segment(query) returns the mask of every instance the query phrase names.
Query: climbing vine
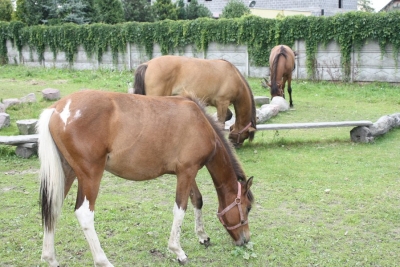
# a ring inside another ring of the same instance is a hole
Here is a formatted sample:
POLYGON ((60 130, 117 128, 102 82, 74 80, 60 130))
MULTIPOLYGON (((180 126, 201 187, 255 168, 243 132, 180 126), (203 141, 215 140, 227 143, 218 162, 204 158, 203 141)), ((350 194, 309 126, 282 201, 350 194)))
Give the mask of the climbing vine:
POLYGON ((6 41, 10 40, 20 53, 24 46, 30 47, 31 51, 35 51, 39 61, 43 61, 45 49, 49 48, 55 59, 60 51, 64 52, 68 61, 72 65, 78 52, 79 45, 83 47, 89 57, 96 56, 99 61, 107 50, 111 51, 114 63, 118 63, 118 55, 125 52, 128 43, 142 47, 148 57, 152 58, 154 44, 159 44, 162 54, 168 54, 176 51, 183 52, 186 46, 191 46, 197 50, 206 53, 210 43, 244 45, 248 46, 249 56, 252 63, 258 66, 268 66, 269 54, 272 47, 278 44, 294 45, 297 40, 304 40, 306 48, 306 59, 307 71, 310 78, 314 77, 316 66, 316 54, 319 45, 325 46, 332 41, 339 43, 341 54, 341 64, 345 80, 349 80, 350 74, 351 53, 359 51, 368 40, 374 40, 378 42, 383 56, 388 45, 392 45, 394 59, 397 67, 398 52, 400 47, 400 12, 394 12, 384 13, 349 12, 329 17, 301 16, 292 16, 274 19, 268 19, 250 15, 235 19, 219 19, 201 18, 194 20, 187 20, 177 21, 165 20, 152 23, 129 22, 115 25, 101 24, 82 25, 68 24, 57 26, 35 26, 29 27, 20 22, 0 22, 0 63, 4 64, 8 62, 6 41))

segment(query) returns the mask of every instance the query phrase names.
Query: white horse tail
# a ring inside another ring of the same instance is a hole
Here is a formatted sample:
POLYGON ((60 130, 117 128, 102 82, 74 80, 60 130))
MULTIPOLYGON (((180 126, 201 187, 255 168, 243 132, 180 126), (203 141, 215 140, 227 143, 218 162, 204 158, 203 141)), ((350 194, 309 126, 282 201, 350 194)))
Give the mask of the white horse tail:
POLYGON ((57 220, 60 215, 64 198, 64 191, 65 175, 63 171, 62 164, 58 150, 49 130, 49 122, 55 108, 50 109, 45 109, 41 114, 38 123, 37 129, 39 136, 39 144, 38 153, 41 164, 39 176, 41 181, 40 192, 40 202, 43 227, 49 232, 53 232, 57 220))

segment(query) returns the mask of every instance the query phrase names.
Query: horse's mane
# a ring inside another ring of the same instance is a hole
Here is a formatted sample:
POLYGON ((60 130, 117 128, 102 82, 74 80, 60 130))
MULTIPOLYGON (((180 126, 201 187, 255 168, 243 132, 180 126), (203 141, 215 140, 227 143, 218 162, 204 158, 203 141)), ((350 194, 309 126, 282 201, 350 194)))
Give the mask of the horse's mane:
POLYGON ((230 142, 226 139, 223 131, 220 126, 217 123, 205 110, 205 105, 202 101, 195 97, 188 95, 184 96, 190 100, 194 101, 200 108, 213 128, 216 134, 217 134, 223 145, 228 154, 230 161, 232 165, 238 181, 240 181, 244 182, 247 180, 241 165, 234 154, 234 149, 230 142))
POLYGON ((281 46, 280 49, 279 53, 276 55, 273 61, 271 76, 271 95, 277 95, 278 93, 278 87, 276 81, 277 72, 278 64, 280 56, 283 56, 286 60, 287 56, 287 52, 284 46, 281 46))
MULTIPOLYGON (((234 68, 236 72, 245 86, 246 89, 250 95, 251 101, 251 109, 252 113, 251 120, 251 126, 255 129, 257 129, 256 122, 256 110, 254 98, 251 88, 247 81, 240 71, 230 62, 226 60, 222 59, 221 60, 225 61, 230 64, 232 68, 234 68)), ((255 131, 253 131, 249 133, 249 141, 251 141, 254 139, 255 131)))

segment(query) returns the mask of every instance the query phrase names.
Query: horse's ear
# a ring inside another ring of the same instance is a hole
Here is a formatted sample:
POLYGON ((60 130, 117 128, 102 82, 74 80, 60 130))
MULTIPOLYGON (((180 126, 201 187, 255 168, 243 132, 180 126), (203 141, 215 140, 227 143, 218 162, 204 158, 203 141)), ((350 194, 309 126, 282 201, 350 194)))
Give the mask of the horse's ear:
POLYGON ((252 185, 253 180, 253 176, 252 176, 247 180, 246 185, 246 191, 248 191, 252 185))
POLYGON ((254 132, 257 130, 253 127, 249 127, 248 131, 249 129, 249 132, 254 132))

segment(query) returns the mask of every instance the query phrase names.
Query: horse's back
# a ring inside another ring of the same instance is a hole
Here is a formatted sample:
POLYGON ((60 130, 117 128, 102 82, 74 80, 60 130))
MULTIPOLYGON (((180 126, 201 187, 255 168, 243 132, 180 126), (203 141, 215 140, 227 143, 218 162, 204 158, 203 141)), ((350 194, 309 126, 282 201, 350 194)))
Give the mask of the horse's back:
POLYGON ((146 95, 180 95, 189 92, 206 101, 215 98, 222 97, 230 99, 235 97, 238 89, 242 83, 236 72, 236 68, 231 63, 224 60, 216 60, 192 58, 181 56, 163 56, 153 59, 147 62, 147 70, 145 75, 146 95))
POLYGON ((294 63, 295 54, 294 52, 289 46, 285 45, 278 45, 274 47, 273 47, 270 54, 270 58, 269 61, 271 66, 276 56, 280 55, 279 54, 284 52, 285 53, 289 56, 288 59, 292 62, 294 63))
POLYGON ((105 164, 104 168, 117 175, 129 179, 136 180, 153 179, 165 173, 174 173, 183 165, 203 164, 212 152, 215 146, 215 133, 200 107, 193 101, 179 97, 150 97, 138 95, 95 91, 85 91, 72 94, 62 99, 52 106, 57 109, 50 122, 50 128, 53 138, 61 152, 72 166, 77 159, 82 159, 99 164, 105 164))
POLYGON ((271 75, 286 76, 290 76, 290 78, 295 65, 295 54, 291 48, 289 46, 285 45, 277 45, 271 50, 270 57, 269 62, 270 60, 270 67, 271 75))

